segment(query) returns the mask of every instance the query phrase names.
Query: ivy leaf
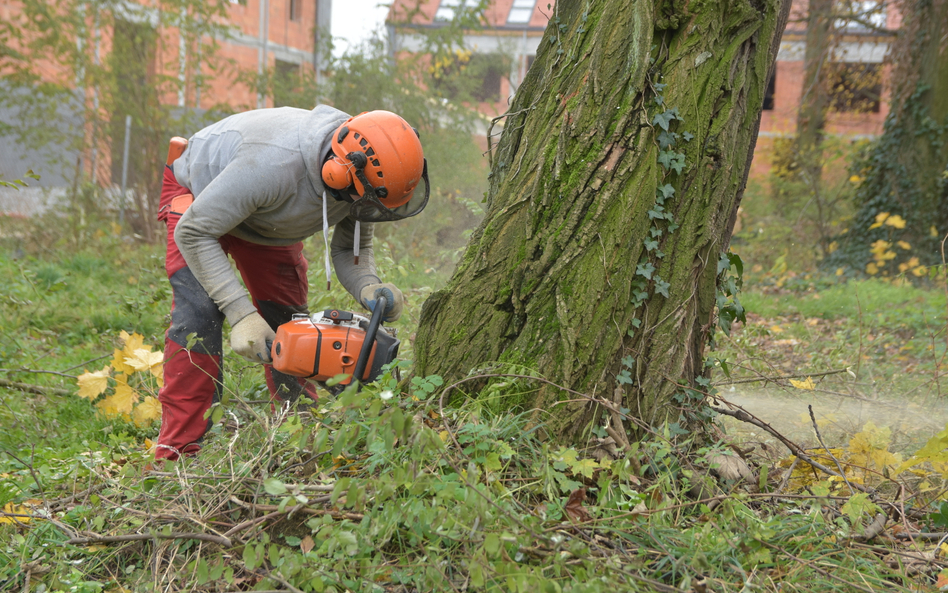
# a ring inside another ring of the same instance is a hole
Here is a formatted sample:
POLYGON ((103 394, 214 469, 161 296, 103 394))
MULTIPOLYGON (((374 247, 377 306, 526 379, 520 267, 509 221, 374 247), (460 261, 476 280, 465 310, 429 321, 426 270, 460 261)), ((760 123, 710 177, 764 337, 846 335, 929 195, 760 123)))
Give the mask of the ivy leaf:
POLYGON ((675 153, 671 151, 660 151, 657 161, 667 170, 671 168, 675 153))
POLYGON ((685 155, 682 153, 675 153, 672 162, 671 160, 670 168, 674 170, 677 174, 681 174, 685 166, 685 155))
POLYGON ((626 370, 622 370, 617 377, 617 383, 625 385, 631 385, 633 382, 630 371, 626 370))
POLYGON ((656 228, 652 228, 650 231, 650 235, 653 237, 658 237, 662 236, 663 232, 661 229, 656 228))
POLYGON ((627 355, 621 359, 621 364, 627 367, 628 368, 633 368, 635 364, 635 360, 631 355, 627 355))
POLYGON ((84 398, 93 399, 104 392, 108 386, 108 381, 112 370, 110 366, 106 366, 99 371, 92 373, 88 372, 84 373, 77 378, 79 389, 78 395, 84 398))
POLYGON ((664 131, 658 135, 658 140, 660 149, 663 150, 667 149, 673 146, 677 140, 678 134, 672 132, 664 131))
POLYGON ((647 250, 651 252, 652 251, 658 247, 658 241, 653 239, 647 239, 643 242, 647 250))
POLYGON ((636 275, 642 276, 647 279, 651 279, 655 269, 654 265, 650 262, 646 262, 643 264, 638 264, 636 271, 636 275))
POLYGON ((670 184, 666 184, 658 188, 658 190, 662 195, 666 199, 673 197, 676 191, 674 187, 670 184))
MULTIPOLYGON (((672 221, 668 226, 668 229, 667 229, 669 233, 674 233, 674 232, 679 226, 676 222, 672 221)), ((671 218, 668 219, 671 220, 671 218)))
POLYGON ((687 131, 682 134, 683 139, 687 142, 690 142, 694 137, 694 135, 687 131))
POLYGON ((656 276, 655 281, 656 281, 655 288, 657 292, 667 298, 669 297, 669 291, 670 283, 663 280, 660 277, 656 276))
POLYGON ((648 211, 648 215, 652 220, 665 218, 664 209, 660 204, 655 204, 652 209, 648 211))
POLYGON ((663 130, 668 131, 670 122, 676 118, 677 113, 677 109, 673 109, 671 110, 667 110, 660 114, 656 114, 652 121, 652 125, 660 126, 663 130))

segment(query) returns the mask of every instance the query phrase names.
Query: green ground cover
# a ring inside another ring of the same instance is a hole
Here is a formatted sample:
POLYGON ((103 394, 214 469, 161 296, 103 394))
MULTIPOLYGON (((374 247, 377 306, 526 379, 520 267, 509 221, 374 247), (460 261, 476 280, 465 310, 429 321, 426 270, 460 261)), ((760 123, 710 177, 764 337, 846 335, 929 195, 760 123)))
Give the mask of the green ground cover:
MULTIPOLYGON (((837 591, 934 590, 943 566, 937 540, 903 535, 944 531, 945 463, 941 456, 944 422, 935 412, 943 399, 945 296, 938 284, 911 286, 876 280, 844 281, 810 271, 752 271, 745 280, 748 322, 717 338, 719 368, 713 375, 720 402, 733 399, 776 427, 807 447, 812 458, 846 477, 829 477, 794 461, 774 434, 722 417, 711 441, 667 426, 626 448, 600 429, 581 447, 566 447, 543 439, 542 414, 498 415, 472 397, 458 407, 442 406, 446 388, 437 376, 400 383, 391 374, 361 393, 349 391, 311 405, 271 410, 259 368, 227 355, 227 401, 200 457, 148 470, 149 449, 158 425, 105 417, 92 401, 77 396, 76 376, 108 364, 124 332, 139 332, 145 344, 159 350, 170 302, 159 249, 103 236, 83 247, 56 247, 30 254, 5 244, 0 253, 0 337, 0 590, 33 591, 634 591, 837 591), (892 423, 892 406, 917 409, 930 423, 892 423), (838 402, 881 407, 883 414, 865 419, 838 402), (805 410, 812 402, 828 451, 818 443, 805 410), (888 517, 886 531, 867 537, 880 513, 888 517), (921 465, 904 465, 931 438, 921 465), (789 414, 776 400, 804 405, 789 414)), ((379 258, 386 278, 406 288, 409 312, 397 325, 410 360, 410 338, 424 297, 445 281, 445 267, 408 254, 425 247, 393 234, 380 239, 379 258)), ((323 272, 311 267, 312 308, 352 305, 337 282, 329 294, 316 294, 323 272)), ((538 388, 530 379, 510 379, 509 394, 538 388)), ((313 241, 306 246, 310 261, 321 262, 321 245, 313 241)), ((746 246, 748 270, 755 264, 754 245, 746 246)))

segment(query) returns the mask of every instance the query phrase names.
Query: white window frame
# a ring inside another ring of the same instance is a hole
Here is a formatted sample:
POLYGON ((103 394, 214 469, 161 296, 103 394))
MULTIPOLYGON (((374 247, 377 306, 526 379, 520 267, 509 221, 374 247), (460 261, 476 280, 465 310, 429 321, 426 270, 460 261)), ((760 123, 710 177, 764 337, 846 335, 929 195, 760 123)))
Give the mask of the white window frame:
POLYGON ((536 0, 514 0, 509 13, 507 21, 508 24, 523 25, 529 24, 532 19, 536 6, 536 0))

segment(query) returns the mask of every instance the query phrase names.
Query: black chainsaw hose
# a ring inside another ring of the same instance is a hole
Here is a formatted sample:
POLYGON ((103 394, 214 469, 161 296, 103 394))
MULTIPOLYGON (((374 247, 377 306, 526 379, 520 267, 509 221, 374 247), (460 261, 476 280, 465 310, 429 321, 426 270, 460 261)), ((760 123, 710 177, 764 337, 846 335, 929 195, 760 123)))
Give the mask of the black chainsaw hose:
POLYGON ((385 296, 379 295, 376 299, 375 306, 367 328, 366 333, 359 356, 357 360, 353 376, 353 380, 362 383, 362 379, 365 371, 372 348, 375 342, 379 327, 387 304, 387 300, 385 296))

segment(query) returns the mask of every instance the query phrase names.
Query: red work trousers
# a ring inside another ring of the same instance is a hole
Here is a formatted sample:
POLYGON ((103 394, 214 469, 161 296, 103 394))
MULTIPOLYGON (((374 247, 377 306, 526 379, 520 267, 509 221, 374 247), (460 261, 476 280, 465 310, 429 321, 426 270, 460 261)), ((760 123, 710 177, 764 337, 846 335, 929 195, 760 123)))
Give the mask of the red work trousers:
MULTIPOLYGON (((222 387, 223 322, 224 316, 189 269, 174 240, 175 228, 186 207, 172 200, 191 191, 178 184, 170 167, 165 166, 158 218, 167 224, 166 269, 173 293, 171 324, 166 333, 164 357, 164 385, 159 393, 162 417, 155 458, 176 460, 180 455, 198 452, 203 437, 212 424, 204 415, 214 402, 219 400, 222 387)), ((285 246, 270 246, 254 244, 226 234, 219 239, 222 249, 233 258, 259 313, 275 329, 290 319, 294 313, 307 313, 307 262, 302 253, 302 243, 285 246)), ((270 365, 265 365, 266 381, 272 397, 281 400, 295 400, 302 392, 315 399, 315 387, 304 380, 275 371, 270 365)))

